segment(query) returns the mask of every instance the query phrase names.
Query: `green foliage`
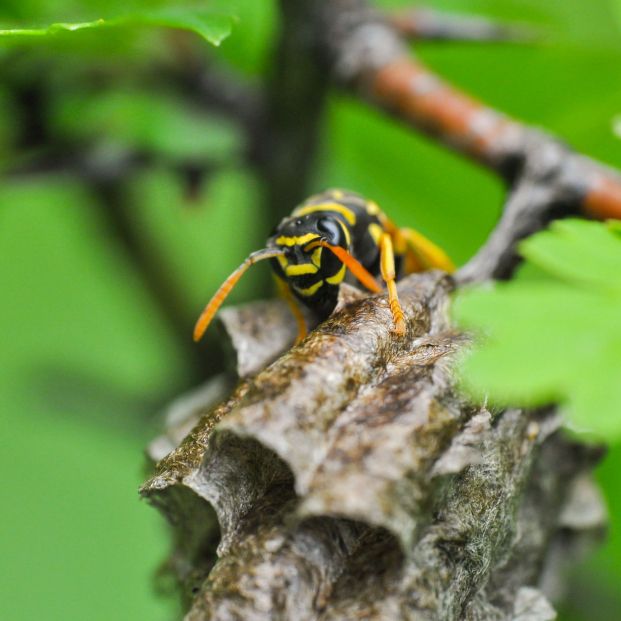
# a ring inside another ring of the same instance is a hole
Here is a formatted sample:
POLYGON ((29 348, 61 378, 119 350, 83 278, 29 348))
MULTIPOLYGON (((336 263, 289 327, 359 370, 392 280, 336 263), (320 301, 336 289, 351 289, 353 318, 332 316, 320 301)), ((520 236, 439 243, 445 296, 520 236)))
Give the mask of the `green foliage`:
POLYGON ((134 26, 150 26, 179 29, 194 32, 213 45, 218 46, 231 32, 233 18, 231 14, 203 8, 184 8, 171 6, 149 11, 143 11, 114 18, 106 19, 102 18, 90 21, 74 23, 54 23, 46 27, 38 28, 8 28, 0 29, 0 43, 19 44, 29 40, 42 38, 49 39, 59 35, 87 30, 134 26))
POLYGON ((166 551, 161 520, 137 500, 136 489, 142 478, 142 450, 153 433, 147 421, 158 404, 157 392, 169 393, 182 381, 186 370, 184 358, 162 319, 154 311, 143 284, 110 242, 90 196, 70 181, 45 179, 19 183, 3 183, 0 192, 0 282, 5 302, 0 305, 0 320, 5 327, 0 346, 0 424, 4 432, 0 468, 10 474, 5 483, 6 500, 0 518, 1 529, 7 534, 0 564, 0 595, 4 619, 28 621, 44 616, 50 619, 105 621, 112 619, 171 619, 153 593, 149 578, 166 551))
POLYGON ((273 0, 236 0, 227 3, 227 7, 233 4, 239 19, 235 26, 233 36, 225 41, 218 53, 220 58, 229 62, 238 70, 244 73, 252 75, 259 75, 264 74, 270 70, 270 64, 274 41, 278 31, 278 8, 273 0))
MULTIPOLYGON (((3 616, 18 621, 41 617, 71 619, 172 618, 149 590, 151 572, 167 550, 157 514, 136 502, 135 488, 141 478, 141 451, 153 433, 145 421, 187 382, 187 360, 143 282, 109 230, 91 192, 49 173, 44 179, 24 175, 2 183, 0 194, 0 290, 4 294, 0 315, 4 328, 0 350, 0 410, 7 448, 0 455, 0 466, 6 474, 8 505, 0 519, 8 538, 0 563, 3 616)), ((244 146, 239 129, 175 91, 165 69, 211 57, 261 81, 267 75, 278 29, 278 8, 273 0, 205 0, 185 8, 166 0, 0 0, 0 75, 0 159, 4 168, 37 155, 22 149, 23 97, 34 84, 46 109, 45 128, 61 144, 130 148, 154 154, 154 166, 128 180, 134 216, 144 246, 159 259, 178 289, 178 302, 192 319, 230 270, 264 239, 274 224, 260 209, 261 193, 252 172, 238 155, 244 146), (206 179, 202 195, 190 204, 174 164, 186 160, 212 163, 217 171, 206 179), (217 51, 204 44, 204 38, 216 44, 231 31, 217 51), (231 32, 232 12, 240 17, 231 32), (28 28, 58 22, 65 26, 28 28)), ((621 143, 611 132, 611 119, 620 112, 621 0, 447 0, 425 3, 437 8, 530 24, 545 36, 538 45, 419 44, 415 53, 447 79, 511 115, 549 129, 581 151, 619 166, 621 143)), ((329 100, 318 165, 310 192, 330 186, 345 186, 375 198, 400 225, 417 227, 445 247, 460 264, 467 260, 484 241, 499 213, 504 190, 497 178, 367 106, 338 94, 329 100)), ((572 375, 540 386, 539 398, 565 398, 573 408, 574 383, 611 381, 610 367, 598 371, 591 361, 606 350, 604 321, 612 323, 614 269, 608 259, 615 242, 609 231, 589 227, 587 253, 571 233, 550 232, 547 243, 523 251, 531 254, 514 287, 536 289, 539 309, 557 291, 569 292, 562 310, 562 326, 540 331, 543 344, 572 325, 575 335, 562 346, 574 348, 559 360, 565 372, 576 354, 584 358, 572 375), (574 261, 582 251, 589 259, 574 261)), ((592 581, 614 598, 621 575, 621 510, 618 482, 621 446, 615 445, 599 473, 612 513, 611 540, 588 569, 592 581)), ((230 301, 268 295, 258 266, 255 278, 243 279, 230 301)), ((588 621, 609 620, 601 600, 582 596, 577 604, 588 621)), ((378 6, 412 6, 411 0, 380 0, 378 6)), ((597 394, 580 394, 582 401, 610 394, 608 385, 597 394)), ((535 324, 548 318, 533 310, 535 324)), ((541 347, 529 362, 537 365, 541 347)))
POLYGON ((479 396, 488 394, 493 402, 504 404, 538 405, 559 401, 565 404, 569 419, 575 428, 591 431, 609 441, 621 436, 621 237, 617 226, 576 220, 555 222, 549 229, 521 243, 520 249, 532 270, 511 282, 462 292, 456 299, 455 314, 461 324, 484 334, 482 346, 466 359, 463 371, 466 384, 479 396))
POLYGON ((243 146, 244 139, 238 127, 228 119, 211 115, 207 116, 179 99, 163 93, 149 93, 135 89, 116 89, 96 96, 84 91, 66 95, 59 102, 52 121, 55 131, 60 135, 84 141, 111 143, 118 147, 147 152, 175 160, 187 160, 204 163, 228 163, 237 159, 243 146))

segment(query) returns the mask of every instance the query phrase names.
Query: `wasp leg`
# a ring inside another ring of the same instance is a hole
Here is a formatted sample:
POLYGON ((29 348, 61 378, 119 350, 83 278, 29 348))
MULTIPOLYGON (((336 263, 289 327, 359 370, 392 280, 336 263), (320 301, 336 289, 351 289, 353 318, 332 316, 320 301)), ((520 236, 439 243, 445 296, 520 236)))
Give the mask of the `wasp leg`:
POLYGON ((275 275, 275 279, 279 294, 287 303, 294 317, 295 317, 298 329, 298 333, 295 342, 296 345, 301 342, 307 335, 307 328, 305 319, 299 304, 295 298, 286 282, 281 278, 275 275))
POLYGON ((394 323, 394 332, 400 336, 404 335, 406 331, 406 325, 403 311, 398 298, 395 280, 396 276, 395 271, 395 264, 392 240, 388 233, 383 233, 380 239, 380 266, 382 277, 387 286, 389 303, 394 323))
POLYGON ((434 268, 443 270, 449 273, 455 272, 455 266, 446 253, 438 246, 432 242, 416 230, 408 228, 397 229, 396 235, 402 239, 406 247, 406 256, 405 269, 406 273, 416 272, 434 268))
POLYGON ((398 255, 405 255, 404 273, 408 274, 436 268, 451 273, 455 271, 455 266, 446 253, 438 246, 414 229, 397 227, 385 214, 379 213, 378 217, 383 228, 391 237, 398 255))

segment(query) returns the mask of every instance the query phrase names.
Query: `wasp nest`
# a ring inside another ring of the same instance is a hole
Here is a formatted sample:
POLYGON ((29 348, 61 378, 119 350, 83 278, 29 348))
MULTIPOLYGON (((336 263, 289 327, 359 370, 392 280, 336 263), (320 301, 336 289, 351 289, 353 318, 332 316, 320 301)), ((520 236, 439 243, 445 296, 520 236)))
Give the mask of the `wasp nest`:
POLYGON ((156 467, 141 493, 168 518, 175 542, 168 565, 184 592, 188 621, 331 620, 498 620, 542 621, 556 617, 549 600, 559 595, 562 561, 582 541, 602 531, 605 516, 589 474, 601 451, 566 438, 560 430, 559 416, 552 408, 531 413, 516 409, 493 413, 466 400, 456 389, 451 374, 456 354, 467 345, 467 339, 451 326, 447 312, 452 282, 446 275, 434 272, 407 277, 398 286, 408 325, 407 339, 395 337, 385 296, 363 297, 345 286, 338 310, 300 345, 290 349, 296 328, 278 301, 225 310, 221 319, 236 357, 237 383, 230 396, 219 403, 217 399, 232 386, 230 378, 218 378, 171 408, 168 431, 149 448, 156 467))

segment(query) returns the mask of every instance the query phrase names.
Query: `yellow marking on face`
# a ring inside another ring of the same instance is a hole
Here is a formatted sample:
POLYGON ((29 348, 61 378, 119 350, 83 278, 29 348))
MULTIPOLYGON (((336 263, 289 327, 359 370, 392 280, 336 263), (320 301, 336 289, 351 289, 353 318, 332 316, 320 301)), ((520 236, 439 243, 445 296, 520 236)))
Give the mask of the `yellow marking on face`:
POLYGON ((275 242, 277 245, 290 247, 297 245, 303 245, 315 239, 319 239, 321 237, 314 233, 308 233, 301 236, 281 236, 276 239, 275 242))
POLYGON ((348 228, 344 223, 339 220, 336 220, 340 226, 346 239, 347 245, 349 247, 351 243, 351 238, 350 233, 348 228))
POLYGON ((316 266, 319 268, 321 265, 322 247, 317 247, 313 252, 311 256, 311 262, 316 266))
POLYGON ((365 206, 366 210, 369 215, 378 215, 381 211, 378 205, 373 201, 366 201, 365 206))
POLYGON ((380 225, 376 223, 371 223, 368 227, 368 231, 371 236, 376 244, 379 245, 381 237, 384 231, 380 225))
POLYGON ((293 284, 293 288, 301 295, 306 297, 310 297, 315 294, 324 283, 325 281, 321 280, 307 288, 300 288, 294 285, 293 284))
POLYGON ((287 265, 284 269, 286 276, 295 276, 318 273, 317 272, 319 268, 311 263, 305 263, 299 264, 287 265))
POLYGON ((284 271, 288 265, 288 262, 284 255, 278 255, 277 257, 278 263, 279 261, 280 266, 283 270, 284 271))
POLYGON ((326 202, 325 203, 303 206, 295 210, 292 214, 294 216, 301 216, 320 211, 332 212, 336 212, 342 215, 351 226, 355 225, 356 221, 356 215, 352 210, 338 203, 326 202))
POLYGON ((331 192, 331 196, 336 199, 338 200, 342 200, 344 197, 345 196, 343 191, 339 190, 334 190, 331 192))
POLYGON ((346 270, 346 266, 343 264, 340 270, 334 275, 325 279, 330 284, 334 285, 338 284, 342 282, 345 276, 346 270))

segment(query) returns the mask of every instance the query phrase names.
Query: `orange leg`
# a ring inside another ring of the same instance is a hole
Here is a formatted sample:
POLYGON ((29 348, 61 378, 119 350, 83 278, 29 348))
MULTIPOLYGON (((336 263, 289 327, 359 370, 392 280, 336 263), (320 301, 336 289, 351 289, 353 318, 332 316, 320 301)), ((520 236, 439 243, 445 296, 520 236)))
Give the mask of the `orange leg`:
POLYGON ((379 293, 382 289, 371 273, 356 259, 346 250, 341 247, 332 245, 322 240, 311 243, 305 249, 307 252, 318 246, 328 248, 351 272, 367 289, 374 293, 379 293))
POLYGON ((299 304, 295 298, 286 282, 281 278, 277 276, 274 276, 277 286, 279 294, 287 303, 294 317, 295 317, 298 329, 298 334, 295 341, 295 345, 299 343, 307 336, 307 328, 305 319, 299 304))
POLYGON ((406 325, 403 311, 398 298, 395 280, 396 276, 395 271, 395 265, 392 239, 388 233, 383 233, 380 239, 380 265, 382 277, 386 283, 388 294, 389 303, 394 323, 394 331, 397 335, 402 336, 406 334, 406 325))

